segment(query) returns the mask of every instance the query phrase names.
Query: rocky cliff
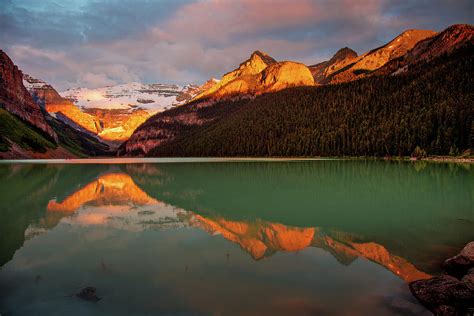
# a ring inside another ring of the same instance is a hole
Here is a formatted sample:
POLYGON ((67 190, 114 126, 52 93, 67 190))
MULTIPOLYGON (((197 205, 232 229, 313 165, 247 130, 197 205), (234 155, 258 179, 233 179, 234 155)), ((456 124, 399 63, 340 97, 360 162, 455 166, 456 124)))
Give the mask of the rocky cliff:
POLYGON ((24 73, 23 78, 25 86, 33 97, 37 104, 41 106, 49 113, 61 120, 77 128, 96 134, 100 133, 102 129, 100 121, 94 116, 84 113, 68 99, 61 97, 57 91, 50 85, 41 80, 35 78, 24 73))
POLYGON ((324 84, 326 79, 332 74, 337 71, 343 68, 355 60, 358 56, 356 52, 348 47, 345 47, 337 51, 330 60, 313 65, 308 67, 310 70, 314 78, 314 81, 319 84, 324 84))
POLYGON ((203 100, 215 102, 228 98, 256 96, 268 92, 272 92, 284 89, 289 87, 314 85, 314 80, 308 68, 304 64, 288 61, 278 62, 263 52, 256 51, 251 54, 249 59, 240 64, 238 68, 224 75, 220 81, 194 98, 193 101, 203 100))
POLYGON ((13 114, 37 128, 56 141, 57 141, 57 135, 48 124, 44 115, 41 110, 40 106, 36 104, 23 84, 23 74, 7 55, 7 54, 0 49, 0 107, 4 108, 9 112, 13 114))
POLYGON ((428 62, 439 56, 453 52, 453 51, 464 47, 471 48, 474 46, 474 28, 472 25, 462 24, 458 24, 449 27, 435 36, 430 37, 418 42, 410 51, 398 58, 392 60, 373 73, 377 75, 392 74, 400 74, 408 71, 411 66, 421 62, 428 62))
POLYGON ((347 61, 344 66, 329 74, 321 80, 322 84, 346 82, 358 79, 383 66, 388 62, 402 56, 412 49, 418 42, 427 38, 434 36, 437 32, 426 30, 407 30, 393 39, 388 43, 378 48, 376 48, 364 54, 347 61))
POLYGON ((110 109, 90 108, 86 108, 82 111, 96 118, 100 123, 102 128, 98 135, 102 140, 116 142, 124 141, 128 139, 136 129, 139 126, 148 119, 151 115, 150 113, 139 108, 135 109, 110 109))

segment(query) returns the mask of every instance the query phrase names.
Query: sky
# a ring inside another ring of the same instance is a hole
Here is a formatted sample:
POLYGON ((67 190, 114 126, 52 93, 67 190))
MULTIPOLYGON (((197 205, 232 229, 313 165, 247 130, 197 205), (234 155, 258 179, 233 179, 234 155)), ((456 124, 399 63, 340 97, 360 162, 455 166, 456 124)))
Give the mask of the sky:
POLYGON ((262 50, 278 60, 294 60, 310 65, 328 59, 340 48, 348 46, 360 54, 384 44, 406 29, 428 29, 438 31, 457 23, 474 23, 474 0, 283 0, 211 0, 193 1, 181 0, 0 0, 0 46, 24 72, 48 82, 61 91, 68 88, 81 87, 93 88, 130 82, 200 84, 213 77, 219 78, 248 58, 253 51, 262 50))

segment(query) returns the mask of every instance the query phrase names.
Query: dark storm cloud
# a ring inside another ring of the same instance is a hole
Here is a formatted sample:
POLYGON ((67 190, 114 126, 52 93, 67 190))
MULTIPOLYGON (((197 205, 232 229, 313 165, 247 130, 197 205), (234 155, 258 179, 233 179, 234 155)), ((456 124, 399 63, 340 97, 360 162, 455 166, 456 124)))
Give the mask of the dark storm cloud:
POLYGON ((26 72, 49 81, 62 89, 76 85, 97 86, 132 81, 153 81, 185 83, 191 82, 200 83, 212 76, 219 76, 246 58, 253 50, 261 49, 278 59, 291 59, 309 63, 314 63, 329 57, 340 47, 349 46, 361 53, 386 42, 404 30, 411 28, 432 29, 438 31, 454 23, 473 23, 474 9, 473 1, 467 0, 400 1, 378 0, 355 1, 349 0, 328 1, 246 0, 171 1, 117 0, 102 1, 82 0, 61 1, 45 0, 0 0, 0 34, 1 48, 6 50, 18 65, 26 72))

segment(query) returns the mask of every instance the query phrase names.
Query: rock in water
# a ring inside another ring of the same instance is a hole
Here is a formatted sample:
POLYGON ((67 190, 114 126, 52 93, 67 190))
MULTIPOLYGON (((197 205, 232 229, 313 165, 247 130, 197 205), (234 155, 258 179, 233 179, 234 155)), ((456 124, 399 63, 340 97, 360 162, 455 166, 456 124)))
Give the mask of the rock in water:
POLYGON ((474 268, 474 241, 469 243, 463 248, 459 254, 453 257, 446 260, 443 264, 443 268, 447 273, 456 277, 460 278, 467 273, 469 269, 474 268))
POLYGON ((461 280, 464 283, 473 291, 474 291, 474 268, 471 268, 468 272, 461 280))
POLYGON ((413 294, 424 306, 437 315, 450 315, 458 311, 464 311, 468 308, 474 306, 474 291, 468 287, 466 283, 462 282, 454 277, 446 275, 437 276, 430 279, 413 281, 409 285, 410 289, 413 294))
POLYGON ((102 299, 96 295, 96 288, 94 287, 84 287, 80 292, 76 294, 76 296, 82 299, 89 301, 96 302, 102 299))

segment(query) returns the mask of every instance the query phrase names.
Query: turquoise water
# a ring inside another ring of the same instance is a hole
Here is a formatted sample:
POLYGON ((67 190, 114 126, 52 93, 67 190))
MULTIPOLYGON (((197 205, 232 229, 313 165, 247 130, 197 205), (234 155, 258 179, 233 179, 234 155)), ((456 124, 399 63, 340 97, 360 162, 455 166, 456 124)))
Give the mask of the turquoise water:
POLYGON ((439 274, 442 260, 458 251, 467 242, 474 239, 474 173, 471 165, 348 160, 282 161, 184 160, 91 161, 87 164, 65 163, 0 163, 0 314, 5 315, 90 315, 119 314, 150 315, 314 315, 415 315, 428 313, 410 294, 406 282, 439 274), (73 296, 86 286, 94 286, 101 300, 95 303, 73 296))

